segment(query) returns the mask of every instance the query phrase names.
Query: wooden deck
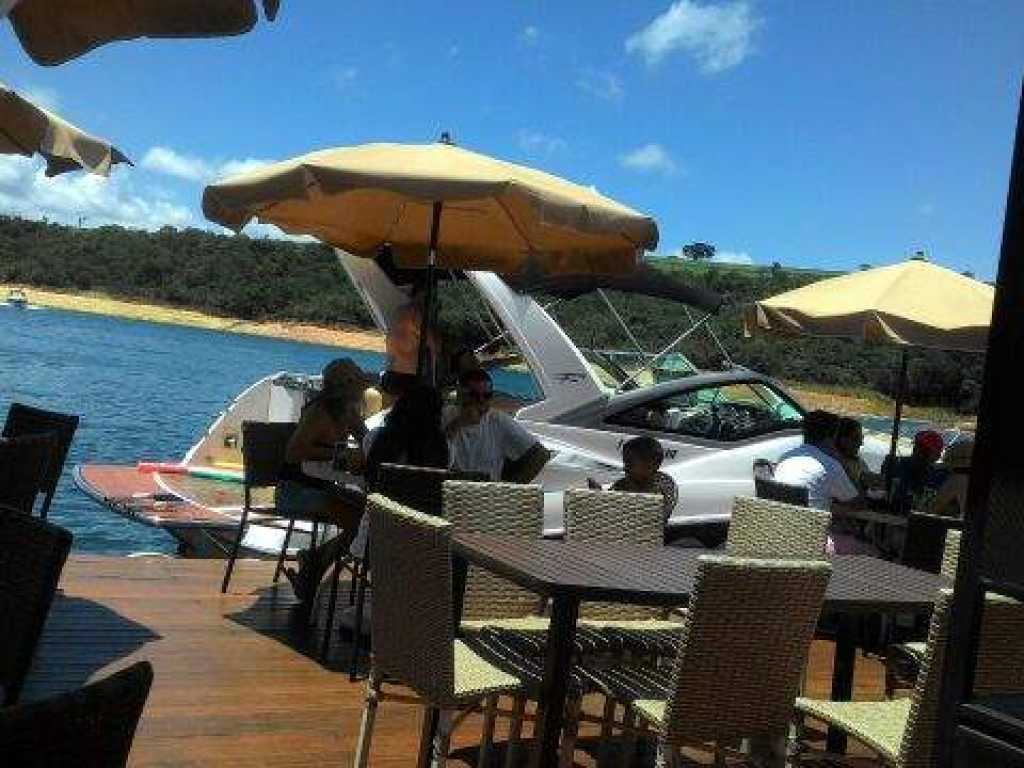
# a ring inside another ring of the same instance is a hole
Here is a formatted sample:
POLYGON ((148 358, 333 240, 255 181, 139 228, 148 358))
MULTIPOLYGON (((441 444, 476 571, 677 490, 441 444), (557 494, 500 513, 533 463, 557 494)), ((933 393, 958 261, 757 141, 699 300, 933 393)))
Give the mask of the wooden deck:
MULTIPOLYGON (((286 582, 271 586, 272 563, 240 560, 228 596, 218 593, 224 562, 208 560, 72 556, 60 581, 64 593, 56 598, 23 698, 36 699, 81 685, 143 658, 152 661, 156 679, 133 747, 132 766, 351 766, 363 703, 364 684, 348 682, 349 647, 336 632, 327 665, 317 659, 314 650, 321 635, 297 619, 294 598, 286 582)), ((372 766, 410 766, 415 760, 421 714, 416 707, 386 701, 378 715, 371 760, 372 766)), ((828 695, 832 647, 819 641, 812 650, 809 695, 828 695)), ((881 666, 875 661, 859 659, 855 697, 878 698, 882 690, 881 666)), ((468 765, 474 765, 478 723, 471 718, 460 728, 453 743, 468 765)))

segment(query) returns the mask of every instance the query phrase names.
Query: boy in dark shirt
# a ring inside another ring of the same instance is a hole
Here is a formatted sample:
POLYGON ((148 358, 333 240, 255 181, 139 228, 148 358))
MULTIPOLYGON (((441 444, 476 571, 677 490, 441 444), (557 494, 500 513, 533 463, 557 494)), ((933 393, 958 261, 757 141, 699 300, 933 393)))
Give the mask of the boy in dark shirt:
MULTIPOLYGON (((650 436, 638 436, 625 442, 622 447, 622 457, 625 476, 611 485, 608 490, 626 492, 660 494, 664 499, 663 522, 667 522, 676 505, 678 497, 678 490, 674 481, 669 475, 659 470, 664 458, 664 452, 659 442, 650 436)), ((601 485, 592 479, 588 479, 588 486, 593 489, 601 489, 601 485)))

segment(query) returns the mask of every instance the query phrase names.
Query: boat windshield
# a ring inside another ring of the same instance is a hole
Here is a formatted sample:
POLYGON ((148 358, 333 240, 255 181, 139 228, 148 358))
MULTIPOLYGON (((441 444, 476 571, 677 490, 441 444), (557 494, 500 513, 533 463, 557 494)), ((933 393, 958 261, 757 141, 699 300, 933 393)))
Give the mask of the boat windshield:
POLYGON ((690 376, 698 372, 698 368, 687 358, 679 353, 672 353, 661 358, 655 365, 651 366, 654 355, 637 351, 597 350, 580 350, 602 387, 614 392, 631 391, 690 376))

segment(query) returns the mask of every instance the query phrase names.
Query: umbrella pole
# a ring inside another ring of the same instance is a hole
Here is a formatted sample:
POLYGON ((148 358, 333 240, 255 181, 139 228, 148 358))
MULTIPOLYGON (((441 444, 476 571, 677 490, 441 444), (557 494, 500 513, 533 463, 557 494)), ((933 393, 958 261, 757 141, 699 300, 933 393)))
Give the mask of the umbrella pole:
POLYGON ((418 358, 418 375, 421 381, 431 386, 436 386, 436 360, 434 365, 430 365, 430 348, 429 341, 430 333, 436 324, 436 260, 436 255, 443 202, 435 201, 433 206, 428 255, 426 286, 421 324, 418 358))
POLYGON ((896 459, 901 417, 907 382, 908 358, 908 353, 905 348, 902 352, 899 377, 895 402, 895 410, 891 438, 891 444, 889 458, 889 470, 886 480, 886 486, 887 496, 891 496, 894 473, 894 464, 896 459))

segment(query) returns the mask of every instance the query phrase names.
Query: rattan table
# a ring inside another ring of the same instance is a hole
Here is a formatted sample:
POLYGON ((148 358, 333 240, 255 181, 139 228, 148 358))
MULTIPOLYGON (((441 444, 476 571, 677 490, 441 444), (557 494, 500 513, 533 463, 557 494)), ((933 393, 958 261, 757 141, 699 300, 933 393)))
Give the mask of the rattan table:
MULTIPOLYGON (((666 547, 649 548, 625 543, 606 544, 502 537, 477 534, 456 534, 453 543, 453 587, 457 627, 469 564, 486 569, 551 600, 551 615, 541 699, 543 718, 536 724, 541 766, 557 766, 557 754, 579 606, 582 601, 610 601, 652 606, 685 606, 694 585, 699 556, 707 550, 666 547)), ((832 684, 832 699, 847 700, 851 698, 856 645, 856 614, 929 613, 938 589, 950 583, 943 577, 867 556, 832 556, 833 572, 826 594, 824 610, 841 614, 832 684)), ((837 733, 829 733, 829 749, 844 751, 846 740, 837 733)))

